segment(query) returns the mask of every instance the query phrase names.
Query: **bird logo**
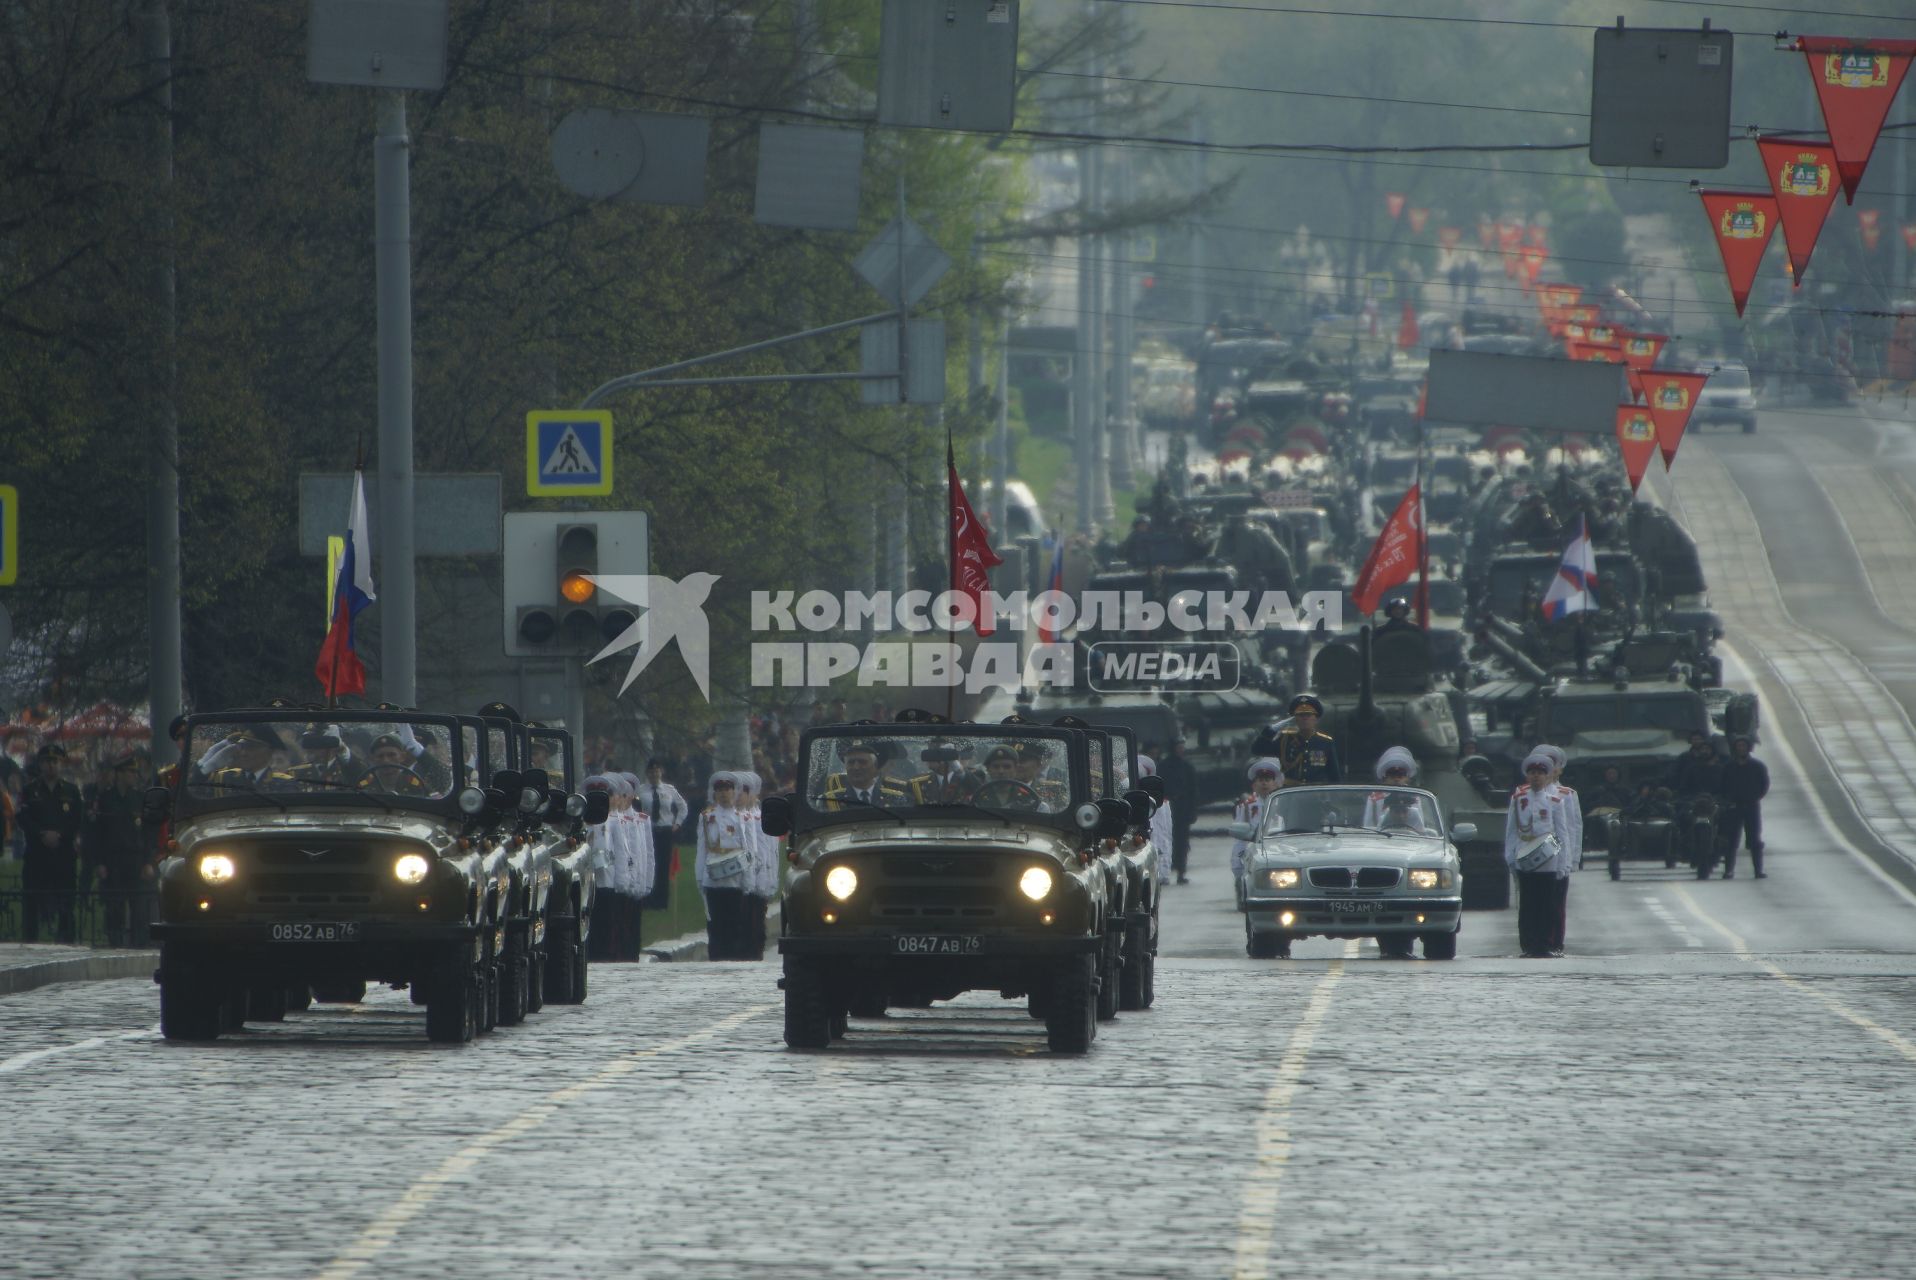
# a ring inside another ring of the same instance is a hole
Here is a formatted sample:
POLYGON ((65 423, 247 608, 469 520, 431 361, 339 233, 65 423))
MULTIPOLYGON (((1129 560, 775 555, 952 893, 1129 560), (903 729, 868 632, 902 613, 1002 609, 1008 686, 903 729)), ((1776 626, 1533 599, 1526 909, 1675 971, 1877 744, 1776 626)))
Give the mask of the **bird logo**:
POLYGON ((629 627, 587 662, 587 666, 628 648, 634 649, 633 659, 618 693, 623 694, 658 653, 676 639, 687 667, 703 696, 709 701, 710 634, 708 621, 702 607, 720 576, 697 571, 678 581, 657 575, 589 575, 594 585, 644 611, 629 627))

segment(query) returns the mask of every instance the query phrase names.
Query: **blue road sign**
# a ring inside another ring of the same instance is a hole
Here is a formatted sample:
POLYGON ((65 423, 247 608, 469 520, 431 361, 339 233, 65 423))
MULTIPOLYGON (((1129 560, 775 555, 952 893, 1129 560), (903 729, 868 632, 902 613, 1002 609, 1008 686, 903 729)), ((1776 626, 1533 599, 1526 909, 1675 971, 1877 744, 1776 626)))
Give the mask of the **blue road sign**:
POLYGON ((610 411, 564 410, 531 411, 527 416, 526 449, 527 492, 531 496, 587 496, 611 494, 613 483, 612 419, 610 411))

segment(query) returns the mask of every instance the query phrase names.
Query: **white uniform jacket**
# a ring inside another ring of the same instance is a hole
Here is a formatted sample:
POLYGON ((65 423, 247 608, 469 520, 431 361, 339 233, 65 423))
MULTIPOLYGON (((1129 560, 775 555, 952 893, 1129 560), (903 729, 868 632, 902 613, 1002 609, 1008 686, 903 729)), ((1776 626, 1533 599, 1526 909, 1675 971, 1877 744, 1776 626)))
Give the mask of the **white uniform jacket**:
POLYGON ((651 783, 642 781, 638 786, 635 803, 647 812, 651 823, 676 828, 682 825, 689 813, 689 808, 682 794, 670 783, 662 782, 655 787, 651 783))
POLYGON ((651 892, 656 875, 652 829, 649 816, 642 810, 635 808, 614 816, 614 821, 622 821, 628 848, 628 860, 623 870, 618 888, 631 896, 643 898, 651 892))
POLYGON ((1173 873, 1172 859, 1173 851, 1173 823, 1171 802, 1167 800, 1153 812, 1149 825, 1150 839, 1156 850, 1159 875, 1161 879, 1170 877, 1173 873))
MULTIPOLYGON (((1263 798, 1254 793, 1241 797, 1234 808, 1233 822, 1249 823, 1254 829, 1258 826, 1262 817, 1263 798)), ((1234 842, 1231 852, 1231 865, 1234 878, 1242 876, 1245 854, 1251 846, 1251 841, 1240 839, 1234 842)))
POLYGON ((704 888, 748 890, 752 871, 753 850, 747 824, 738 809, 713 806, 706 807, 699 819, 695 871, 698 883, 704 888))
POLYGON ((1525 841, 1548 834, 1557 837, 1560 852, 1550 865, 1539 870, 1552 871, 1560 878, 1566 878, 1581 866, 1582 848, 1582 821, 1579 801, 1574 790, 1551 782, 1537 792, 1526 784, 1513 790, 1507 818, 1504 855, 1507 865, 1514 870, 1519 846, 1525 841))

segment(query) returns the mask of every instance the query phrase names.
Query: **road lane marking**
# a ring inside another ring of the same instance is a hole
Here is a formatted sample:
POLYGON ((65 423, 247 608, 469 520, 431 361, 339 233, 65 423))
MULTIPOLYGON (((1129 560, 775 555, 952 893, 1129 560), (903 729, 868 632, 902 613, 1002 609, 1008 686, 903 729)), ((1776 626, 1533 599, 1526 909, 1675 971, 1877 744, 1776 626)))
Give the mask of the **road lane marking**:
POLYGON ((53 1046, 18 1054, 0 1061, 0 1074, 7 1074, 23 1070, 57 1055, 100 1047, 114 1042, 156 1038, 160 1032, 157 1026, 152 1028, 94 1037, 64 1045, 53 1046))
POLYGON ((1704 941, 1691 931, 1653 896, 1644 895, 1642 899, 1652 914, 1656 916, 1680 938, 1687 947, 1700 948, 1704 946, 1704 941))
POLYGON ((363 1230, 357 1239, 318 1273, 318 1280, 345 1280, 358 1274, 395 1241, 399 1233, 435 1199, 446 1184, 462 1178, 496 1148, 537 1128, 566 1104, 605 1089, 649 1059, 676 1052, 714 1038, 778 1007, 767 1003, 736 1013, 680 1038, 630 1053, 610 1062, 590 1078, 552 1092, 505 1123, 476 1138, 412 1184, 394 1204, 363 1230))
POLYGON ((1243 1188, 1233 1271, 1234 1280, 1261 1280, 1269 1274, 1271 1244, 1276 1224, 1280 1184, 1291 1152, 1290 1123, 1291 1107, 1319 1026, 1328 1012, 1332 992, 1344 971, 1344 961, 1358 956, 1359 942, 1347 942, 1341 959, 1332 962, 1314 988, 1307 1008, 1295 1027, 1265 1097, 1257 1122, 1256 1161, 1243 1188))
POLYGON ((1672 886, 1687 907, 1697 918, 1724 937, 1739 960, 1750 964, 1798 992, 1815 1000, 1833 1013, 1882 1041, 1908 1061, 1916 1064, 1916 1042, 1876 1022, 1810 983, 1805 982, 1771 962, 1756 956, 1740 936, 1705 911, 1682 886, 1672 886))

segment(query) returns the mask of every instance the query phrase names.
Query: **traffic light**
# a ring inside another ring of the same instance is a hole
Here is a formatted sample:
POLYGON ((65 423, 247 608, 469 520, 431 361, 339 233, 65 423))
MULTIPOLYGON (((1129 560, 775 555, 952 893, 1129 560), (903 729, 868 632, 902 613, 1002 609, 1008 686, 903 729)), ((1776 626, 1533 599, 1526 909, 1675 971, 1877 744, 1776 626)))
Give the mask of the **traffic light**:
POLYGON ((504 539, 505 652, 515 657, 570 656, 590 658, 634 625, 638 608, 599 587, 593 579, 601 574, 630 575, 647 572, 645 516, 637 512, 547 513, 507 512, 504 539))
POLYGON ((518 609, 517 639, 526 647, 552 652, 594 654, 629 628, 636 619, 635 609, 599 591, 593 579, 599 573, 600 531, 597 522, 584 521, 559 525, 554 531, 554 571, 555 597, 551 604, 522 605, 518 609))

